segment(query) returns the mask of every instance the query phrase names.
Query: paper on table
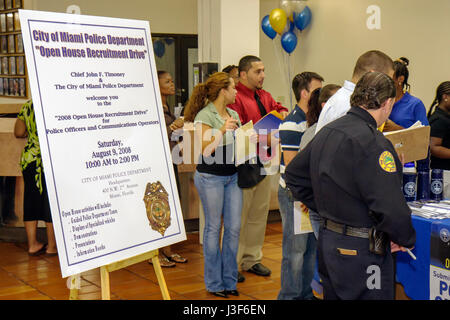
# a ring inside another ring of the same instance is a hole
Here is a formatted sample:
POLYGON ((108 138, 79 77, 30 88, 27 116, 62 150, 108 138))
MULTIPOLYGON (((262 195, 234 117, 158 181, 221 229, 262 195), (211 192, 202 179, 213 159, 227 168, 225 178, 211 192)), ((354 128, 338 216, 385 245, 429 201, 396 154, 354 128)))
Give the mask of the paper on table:
POLYGON ((301 207, 301 202, 295 200, 294 205, 294 234, 301 234, 313 232, 312 226, 310 220, 309 214, 309 210, 303 211, 301 207))
POLYGON ((408 202, 408 206, 411 208, 412 214, 424 217, 430 219, 443 219, 450 218, 450 208, 448 204, 444 200, 438 203, 430 201, 424 202, 415 201, 413 202, 408 202))
POLYGON ((235 165, 237 166, 243 163, 248 160, 256 157, 257 153, 256 144, 250 142, 250 133, 248 131, 253 129, 253 122, 251 121, 235 130, 235 165))

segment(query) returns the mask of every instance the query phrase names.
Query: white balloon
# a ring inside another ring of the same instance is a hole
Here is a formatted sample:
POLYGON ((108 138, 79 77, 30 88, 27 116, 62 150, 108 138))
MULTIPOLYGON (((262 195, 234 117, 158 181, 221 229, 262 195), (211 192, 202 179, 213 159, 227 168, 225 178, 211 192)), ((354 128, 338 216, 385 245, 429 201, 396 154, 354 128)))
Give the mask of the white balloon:
POLYGON ((307 0, 280 0, 280 8, 286 11, 287 17, 291 17, 292 13, 294 12, 298 14, 299 13, 305 8, 307 0))
POLYGON ((286 0, 281 0, 280 3, 280 8, 284 10, 285 11, 288 18, 290 18, 293 12, 292 3, 292 1, 286 0))
POLYGON ((66 9, 66 13, 77 14, 81 14, 81 10, 79 6, 77 5, 69 5, 66 9))

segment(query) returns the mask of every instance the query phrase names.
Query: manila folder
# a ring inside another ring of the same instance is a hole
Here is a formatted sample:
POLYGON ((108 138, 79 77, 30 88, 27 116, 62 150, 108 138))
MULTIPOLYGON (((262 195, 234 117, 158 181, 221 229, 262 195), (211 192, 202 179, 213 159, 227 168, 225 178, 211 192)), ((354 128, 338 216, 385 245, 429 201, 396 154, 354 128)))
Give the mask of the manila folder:
POLYGON ((430 126, 419 126, 421 127, 410 128, 401 130, 386 132, 385 137, 390 140, 396 150, 398 155, 403 154, 405 163, 413 161, 425 159, 428 155, 428 151, 430 140, 430 126))

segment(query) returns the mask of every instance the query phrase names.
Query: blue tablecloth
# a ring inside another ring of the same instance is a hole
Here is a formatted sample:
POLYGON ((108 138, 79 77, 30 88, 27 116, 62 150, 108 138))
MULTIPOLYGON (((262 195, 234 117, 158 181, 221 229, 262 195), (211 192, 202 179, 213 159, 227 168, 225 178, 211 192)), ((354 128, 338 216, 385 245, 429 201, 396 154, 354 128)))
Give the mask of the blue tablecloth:
POLYGON ((412 251, 417 258, 417 260, 413 260, 407 253, 403 252, 397 253, 396 264, 397 269, 396 270, 397 281, 403 285, 406 295, 412 299, 417 300, 428 300, 430 295, 430 246, 431 232, 433 223, 437 223, 450 226, 450 219, 436 220, 427 219, 413 215, 411 220, 416 231, 416 242, 415 247, 412 251))

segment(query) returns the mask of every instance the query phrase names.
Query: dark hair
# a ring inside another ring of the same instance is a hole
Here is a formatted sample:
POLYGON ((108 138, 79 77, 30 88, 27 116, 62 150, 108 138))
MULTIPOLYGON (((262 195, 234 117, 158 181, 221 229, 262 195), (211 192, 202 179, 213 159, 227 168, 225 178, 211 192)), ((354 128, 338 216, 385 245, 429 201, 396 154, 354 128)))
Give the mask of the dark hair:
POLYGON ((222 72, 229 73, 234 69, 239 67, 235 65, 229 65, 222 69, 222 72))
POLYGON ((372 50, 365 53, 359 57, 357 61, 354 70, 353 75, 358 80, 366 73, 370 71, 374 71, 381 72, 386 74, 390 71, 394 69, 393 62, 391 58, 384 53, 380 51, 376 50, 372 50))
POLYGON ((308 111, 306 114, 306 119, 308 126, 311 126, 317 122, 321 112, 323 103, 328 101, 328 100, 337 90, 341 88, 341 86, 334 84, 328 84, 322 88, 318 88, 314 90, 311 94, 310 99, 308 103, 308 111))
POLYGON ((186 106, 185 111, 185 121, 189 122, 193 122, 198 112, 206 106, 207 101, 212 101, 216 100, 219 94, 221 89, 228 88, 232 81, 228 73, 220 72, 216 72, 211 75, 206 82, 198 84, 194 89, 192 94, 186 106))
POLYGON ((157 73, 158 79, 161 78, 162 75, 164 74, 168 74, 169 72, 162 70, 158 70, 157 73))
POLYGON ((408 59, 404 57, 400 57, 400 58, 394 61, 394 78, 396 79, 401 76, 404 76, 403 88, 404 90, 406 86, 406 91, 410 91, 410 86, 408 83, 409 71, 407 67, 408 67, 409 63, 409 59, 408 59))
POLYGON ((444 94, 450 95, 450 81, 446 81, 444 82, 443 82, 437 87, 435 99, 433 100, 432 105, 431 105, 427 115, 429 117, 431 116, 436 108, 441 102, 444 94))
POLYGON ((384 73, 380 72, 368 72, 360 79, 356 85, 350 100, 351 107, 362 107, 366 109, 373 109, 371 110, 379 109, 384 102, 388 99, 396 96, 396 91, 394 83, 392 79, 384 73))
POLYGON ((309 92, 311 80, 314 79, 321 81, 324 81, 323 77, 322 77, 316 73, 312 72, 303 72, 299 74, 298 74, 293 78, 292 83, 292 89, 294 93, 297 102, 299 102, 301 97, 301 91, 305 89, 309 92))
POLYGON ((239 62, 238 70, 239 74, 243 71, 247 72, 252 66, 252 63, 261 61, 262 60, 258 57, 252 55, 248 55, 243 57, 242 57, 239 62))

